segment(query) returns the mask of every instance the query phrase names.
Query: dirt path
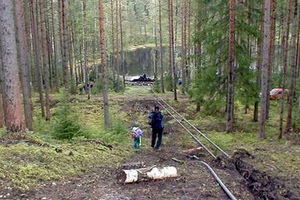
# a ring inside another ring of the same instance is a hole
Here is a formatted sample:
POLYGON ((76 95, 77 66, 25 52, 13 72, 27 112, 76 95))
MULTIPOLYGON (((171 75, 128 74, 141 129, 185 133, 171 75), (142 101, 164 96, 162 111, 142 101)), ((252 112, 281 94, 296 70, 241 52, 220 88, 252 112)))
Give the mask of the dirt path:
MULTIPOLYGON (((146 199, 155 200, 174 200, 178 199, 185 200, 210 199, 229 199, 205 167, 195 161, 192 161, 179 154, 178 146, 173 143, 179 137, 175 134, 164 135, 164 141, 161 152, 154 151, 148 146, 149 138, 143 138, 143 145, 141 151, 134 151, 131 157, 123 164, 135 162, 140 162, 145 167, 154 166, 160 167, 169 166, 173 166, 177 168, 179 176, 175 178, 171 178, 162 180, 152 180, 145 182, 134 183, 125 185, 118 183, 116 177, 117 169, 113 167, 109 168, 97 168, 91 173, 75 177, 69 180, 60 181, 56 182, 54 181, 26 194, 19 194, 18 196, 23 199, 72 199, 76 200, 83 199, 114 200, 142 200, 146 199), (172 161, 173 156, 185 162, 182 164, 172 161)), ((244 180, 237 172, 229 170, 215 169, 216 172, 228 188, 237 199, 249 200, 254 198, 245 186, 244 180)), ((209 158, 203 154, 202 159, 210 162, 209 158)))
MULTIPOLYGON (((18 191, 10 191, 10 197, 15 197, 12 199, 32 199, 55 200, 60 199, 81 200, 85 199, 100 200, 193 200, 207 199, 210 200, 229 199, 219 185, 205 167, 195 160, 192 160, 179 153, 189 147, 183 145, 182 135, 185 134, 177 124, 169 125, 166 122, 165 133, 163 137, 162 150, 158 152, 153 150, 150 146, 150 129, 144 122, 142 128, 145 133, 142 139, 142 146, 140 150, 132 150, 132 154, 125 162, 119 163, 119 166, 135 162, 141 163, 140 167, 148 167, 155 166, 159 167, 174 166, 178 171, 178 177, 161 180, 153 180, 129 184, 121 184, 117 182, 116 174, 121 167, 111 166, 108 168, 96 167, 91 173, 76 176, 67 180, 55 181, 39 186, 35 189, 25 193, 18 191), (183 163, 179 163, 172 160, 173 157, 183 161, 183 163)), ((247 200, 258 199, 268 199, 259 194, 253 195, 249 189, 249 182, 240 175, 243 171, 238 172, 235 166, 229 166, 232 164, 220 159, 217 162, 212 160, 205 152, 196 155, 202 160, 211 165, 219 177, 231 192, 237 199, 247 200)), ((147 96, 142 96, 133 100, 128 100, 128 97, 123 97, 126 101, 120 111, 130 112, 128 116, 146 115, 149 110, 149 105, 156 103, 152 100, 147 100, 147 96)), ((251 169, 241 165, 245 163, 239 162, 241 169, 251 169)), ((242 152, 241 158, 248 152, 242 152)), ((167 116, 166 121, 171 120, 167 116)), ((257 191, 259 191, 259 186, 257 186, 257 191)), ((5 199, 5 195, 0 198, 5 199)), ((284 200, 290 198, 280 198, 284 200)), ((272 200, 277 198, 268 198, 272 200)))

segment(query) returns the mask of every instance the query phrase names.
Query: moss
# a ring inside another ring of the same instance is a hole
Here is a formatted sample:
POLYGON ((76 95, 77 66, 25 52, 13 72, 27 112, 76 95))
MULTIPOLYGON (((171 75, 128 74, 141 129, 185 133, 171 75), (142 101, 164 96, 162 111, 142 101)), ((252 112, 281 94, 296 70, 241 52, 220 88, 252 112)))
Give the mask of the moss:
POLYGON ((43 147, 36 145, 30 145, 21 141, 20 143, 8 145, 6 146, 0 145, 0 185, 23 189, 28 189, 33 187, 37 184, 48 181, 62 178, 85 172, 88 172, 99 166, 108 166, 116 163, 125 158, 127 154, 126 151, 120 151, 117 149, 110 149, 106 147, 92 143, 72 144, 62 144, 50 147, 43 147), (57 151, 58 147, 61 151, 57 151))

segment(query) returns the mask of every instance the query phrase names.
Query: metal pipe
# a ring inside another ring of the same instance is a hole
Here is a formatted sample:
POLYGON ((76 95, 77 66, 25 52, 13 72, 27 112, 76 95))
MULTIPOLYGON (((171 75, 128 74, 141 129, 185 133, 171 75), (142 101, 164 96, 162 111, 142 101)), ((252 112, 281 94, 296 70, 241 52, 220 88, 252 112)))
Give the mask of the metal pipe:
POLYGON ((237 200, 234 196, 228 189, 225 185, 217 175, 214 171, 208 164, 203 161, 199 160, 196 160, 199 162, 205 166, 206 166, 206 167, 214 177, 221 187, 231 200, 237 200))
MULTIPOLYGON (((174 109, 165 101, 161 98, 159 98, 162 101, 167 105, 168 105, 169 108, 178 115, 187 123, 202 136, 212 145, 216 148, 224 155, 229 158, 229 155, 219 147, 215 144, 204 134, 199 130, 192 124, 179 113, 174 109)), ((158 97, 155 96, 155 98, 159 99, 158 98, 158 97)))
POLYGON ((216 156, 206 147, 186 128, 171 112, 160 102, 158 101, 159 104, 174 118, 190 136, 205 149, 215 160, 216 158, 216 156))

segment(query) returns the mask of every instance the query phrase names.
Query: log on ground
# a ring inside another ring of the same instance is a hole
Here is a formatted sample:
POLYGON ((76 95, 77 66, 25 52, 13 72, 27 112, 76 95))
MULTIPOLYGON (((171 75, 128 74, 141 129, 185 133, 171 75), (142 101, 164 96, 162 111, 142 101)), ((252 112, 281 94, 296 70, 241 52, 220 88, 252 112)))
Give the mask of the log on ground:
POLYGON ((178 176, 177 171, 178 170, 174 167, 169 166, 167 167, 160 168, 154 167, 147 168, 133 169, 124 169, 118 172, 117 177, 118 182, 123 184, 137 182, 152 180, 169 178, 176 177, 178 176))

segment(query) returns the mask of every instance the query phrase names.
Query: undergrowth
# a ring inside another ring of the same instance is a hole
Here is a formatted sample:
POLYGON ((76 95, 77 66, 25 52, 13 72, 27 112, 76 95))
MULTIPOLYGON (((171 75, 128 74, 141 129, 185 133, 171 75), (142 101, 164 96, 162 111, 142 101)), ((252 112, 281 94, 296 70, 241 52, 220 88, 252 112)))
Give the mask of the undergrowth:
MULTIPOLYGON (((73 96, 71 101, 65 103, 63 99, 51 109, 52 116, 51 121, 46 121, 40 114, 39 104, 35 103, 33 116, 34 132, 25 133, 25 138, 15 143, 7 143, 7 141, 14 141, 14 137, 3 139, 5 131, 1 128, 0 149, 0 188, 12 188, 29 189, 38 184, 49 181, 62 179, 77 174, 88 172, 100 166, 117 165, 131 153, 131 139, 128 131, 133 118, 141 123, 143 127, 147 127, 145 113, 132 117, 130 113, 121 111, 122 106, 126 106, 126 102, 134 100, 135 96, 150 94, 150 89, 140 89, 140 87, 129 87, 122 95, 129 96, 126 101, 112 98, 110 102, 109 112, 110 118, 110 128, 106 129, 104 125, 104 116, 102 99, 93 97, 89 101, 82 96, 73 96)), ((224 131, 225 120, 223 115, 206 115, 201 112, 195 112, 196 106, 189 98, 176 101, 168 98, 168 102, 212 141, 231 155, 236 149, 243 148, 261 159, 261 167, 264 168, 264 162, 270 161, 275 166, 280 169, 280 176, 299 174, 300 156, 299 146, 293 145, 285 139, 278 141, 277 136, 278 104, 272 101, 270 112, 270 117, 266 125, 266 138, 262 140, 257 140, 257 132, 258 122, 252 122, 252 114, 253 110, 249 110, 248 114, 243 113, 241 105, 236 106, 235 133, 228 133, 224 131)), ((188 134, 180 134, 180 146, 184 149, 193 147, 194 143, 188 134)), ((166 125, 173 128, 176 123, 165 111, 166 125)), ((209 144, 199 135, 199 140, 205 144, 209 144)), ((56 94, 55 99, 62 97, 56 94)))

